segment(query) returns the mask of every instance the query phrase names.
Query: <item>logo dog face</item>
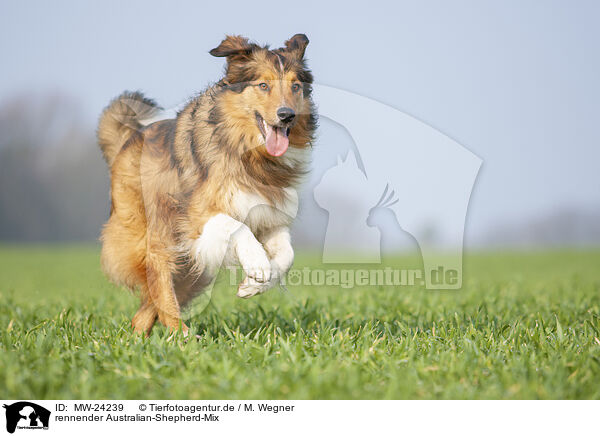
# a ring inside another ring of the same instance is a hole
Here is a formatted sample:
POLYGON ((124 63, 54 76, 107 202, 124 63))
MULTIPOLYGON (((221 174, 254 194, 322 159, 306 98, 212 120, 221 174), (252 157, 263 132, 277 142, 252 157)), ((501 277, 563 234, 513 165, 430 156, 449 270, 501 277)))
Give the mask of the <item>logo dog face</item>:
POLYGON ((294 135, 302 135, 308 126, 310 111, 308 100, 311 92, 312 75, 304 63, 304 53, 309 40, 305 35, 299 34, 289 39, 282 48, 271 50, 267 47, 261 47, 240 36, 229 36, 217 47, 209 52, 214 56, 227 58, 227 69, 223 84, 231 93, 225 101, 227 113, 237 118, 239 123, 245 127, 251 124, 255 127, 256 133, 264 144, 267 153, 273 156, 280 156, 287 150, 291 136, 293 142, 294 135))

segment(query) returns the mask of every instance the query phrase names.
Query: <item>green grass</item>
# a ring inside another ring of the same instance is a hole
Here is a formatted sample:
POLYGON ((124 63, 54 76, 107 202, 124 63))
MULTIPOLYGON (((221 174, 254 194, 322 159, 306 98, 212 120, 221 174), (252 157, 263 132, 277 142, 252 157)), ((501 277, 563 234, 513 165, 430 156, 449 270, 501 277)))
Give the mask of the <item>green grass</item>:
MULTIPOLYGON (((600 399, 600 252, 570 252, 473 255, 465 259, 465 284, 461 291, 427 291, 416 288, 376 288, 293 287, 288 294, 277 290, 250 300, 237 299, 233 287, 219 283, 206 310, 187 321, 199 340, 168 340, 168 332, 159 326, 148 339, 132 335, 129 319, 136 309, 136 297, 109 284, 100 272, 98 247, 5 247, 0 248, 0 398, 58 399, 157 398, 265 398, 330 399, 587 398, 600 399)), ((299 258, 298 266, 311 264, 310 257, 299 258)))

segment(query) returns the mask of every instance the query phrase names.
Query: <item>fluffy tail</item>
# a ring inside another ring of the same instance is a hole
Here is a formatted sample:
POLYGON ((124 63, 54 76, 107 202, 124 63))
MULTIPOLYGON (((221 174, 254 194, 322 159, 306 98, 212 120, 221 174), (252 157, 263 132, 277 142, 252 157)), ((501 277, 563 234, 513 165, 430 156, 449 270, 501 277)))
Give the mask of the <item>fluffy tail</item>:
POLYGON ((146 119, 156 116, 161 109, 153 100, 146 98, 141 92, 130 92, 126 91, 112 101, 103 112, 100 119, 97 133, 99 145, 101 149, 105 159, 110 167, 113 163, 116 156, 122 147, 132 135, 143 127, 140 121, 146 119))

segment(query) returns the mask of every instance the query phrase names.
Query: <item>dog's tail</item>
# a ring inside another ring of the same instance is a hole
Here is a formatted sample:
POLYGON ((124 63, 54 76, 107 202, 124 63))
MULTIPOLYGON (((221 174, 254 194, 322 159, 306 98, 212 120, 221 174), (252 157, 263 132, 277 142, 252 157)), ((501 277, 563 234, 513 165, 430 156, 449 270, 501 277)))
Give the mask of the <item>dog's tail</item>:
POLYGON ((152 100, 147 98, 140 92, 132 92, 126 91, 112 101, 103 112, 100 118, 99 124, 97 132, 98 142, 105 159, 110 167, 113 163, 116 156, 126 142, 137 132, 143 127, 142 120, 149 119, 157 115, 161 108, 152 100))

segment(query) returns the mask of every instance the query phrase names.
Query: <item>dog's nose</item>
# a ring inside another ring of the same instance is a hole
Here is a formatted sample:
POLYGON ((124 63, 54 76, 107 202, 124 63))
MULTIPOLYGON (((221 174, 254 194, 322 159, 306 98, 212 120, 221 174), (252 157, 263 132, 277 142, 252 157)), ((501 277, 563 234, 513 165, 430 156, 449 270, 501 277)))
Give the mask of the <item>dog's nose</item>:
POLYGON ((290 122, 295 118, 295 114, 294 110, 288 107, 280 107, 277 111, 277 115, 282 122, 286 122, 286 123, 290 122))

